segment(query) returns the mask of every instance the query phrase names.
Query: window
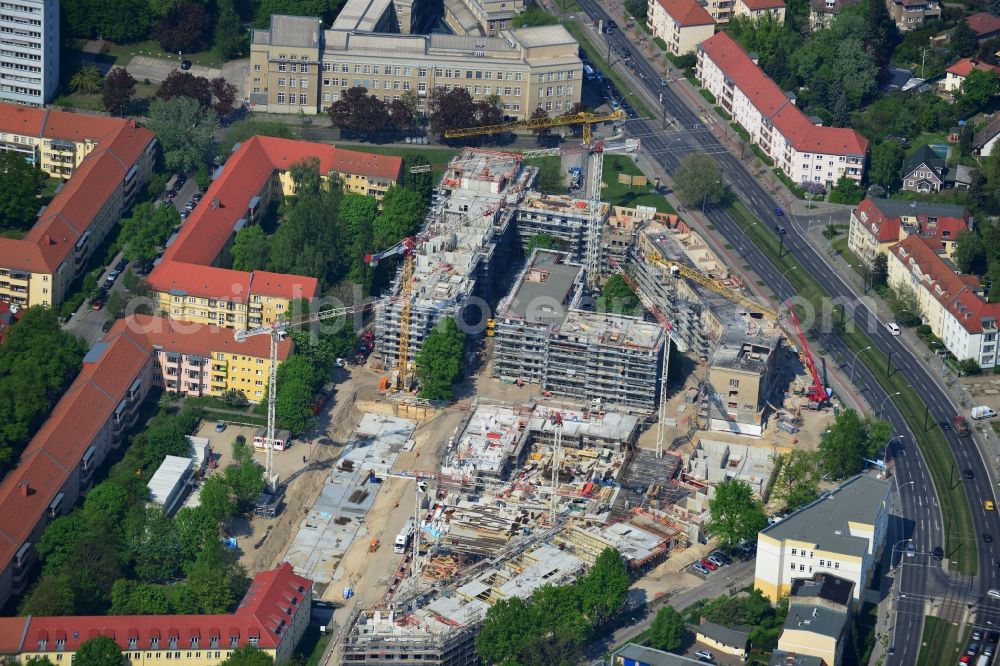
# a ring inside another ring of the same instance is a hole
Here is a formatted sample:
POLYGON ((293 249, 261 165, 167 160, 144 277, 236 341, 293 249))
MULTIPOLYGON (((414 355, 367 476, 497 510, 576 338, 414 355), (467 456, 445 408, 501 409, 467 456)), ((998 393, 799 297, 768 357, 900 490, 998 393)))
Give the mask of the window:
POLYGON ((326 72, 335 71, 334 66, 332 63, 323 63, 323 66, 322 71, 326 72))
POLYGON ((797 550, 796 548, 792 548, 791 551, 791 555, 795 555, 797 554, 797 550))
POLYGON ((299 84, 299 88, 304 89, 308 88, 308 79, 300 79, 299 84))
POLYGON ((259 64, 255 64, 254 67, 254 71, 260 72, 262 69, 261 65, 259 64))
POLYGON ((795 563, 790 563, 790 568, 793 572, 795 569, 795 563))
POLYGON ((800 564, 799 567, 799 571, 805 571, 805 566, 804 564, 800 564))
POLYGON ((835 562, 834 564, 834 568, 837 569, 839 569, 840 564, 839 562, 835 562))
POLYGON ((303 73, 308 73, 308 65, 304 63, 303 62, 300 66, 300 72, 303 73))
POLYGON ((282 78, 278 78, 278 84, 277 82, 278 87, 284 87, 285 85, 285 78, 281 77, 282 78))
POLYGON ((283 72, 287 71, 286 68, 286 63, 281 62, 283 63, 279 63, 278 68, 278 72, 283 72))
POLYGON ((284 104, 286 100, 286 96, 284 92, 279 92, 277 95, 277 103, 280 104, 284 104))

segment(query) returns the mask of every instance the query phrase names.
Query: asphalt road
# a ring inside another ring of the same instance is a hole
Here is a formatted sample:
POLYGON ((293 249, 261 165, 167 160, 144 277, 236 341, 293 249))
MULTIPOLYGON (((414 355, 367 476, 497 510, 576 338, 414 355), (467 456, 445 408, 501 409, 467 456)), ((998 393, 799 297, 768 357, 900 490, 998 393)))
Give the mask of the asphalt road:
MULTIPOLYGON (((689 152, 708 152, 717 158, 727 181, 739 200, 759 219, 770 225, 776 220, 774 210, 781 206, 732 153, 705 127, 705 121, 689 108, 673 85, 661 88, 655 83, 659 74, 641 57, 631 64, 642 79, 631 78, 632 85, 654 101, 661 95, 672 125, 663 131, 659 122, 640 119, 626 123, 627 134, 642 138, 643 150, 669 172, 677 168, 680 157, 689 152)), ((894 366, 922 396, 934 421, 950 421, 957 411, 946 392, 937 384, 911 350, 890 334, 853 288, 828 267, 822 254, 806 240, 804 230, 793 215, 781 218, 786 230, 785 247, 797 261, 798 268, 820 278, 836 302, 857 304, 853 312, 847 308, 855 324, 868 332, 873 344, 885 354, 892 354, 894 366)), ((910 530, 904 538, 914 538, 917 550, 925 552, 942 543, 940 516, 927 468, 921 459, 912 434, 889 399, 882 415, 904 439, 894 441, 887 458, 893 461, 900 499, 900 510, 910 530)), ((961 440, 952 430, 944 433, 958 461, 957 473, 969 468, 975 479, 955 479, 963 483, 974 521, 975 544, 960 544, 978 549, 980 567, 968 593, 978 602, 976 613, 1000 619, 1000 604, 984 596, 987 589, 1000 587, 1000 568, 994 565, 1000 557, 981 535, 987 533, 1000 537, 1000 523, 995 512, 984 512, 982 501, 996 498, 985 462, 974 442, 961 440)), ((900 611, 895 633, 908 638, 887 660, 888 664, 915 664, 923 615, 906 606, 900 611)), ((745 261, 777 294, 792 295, 793 287, 755 246, 746 243, 745 261)), ((938 592, 940 579, 927 573, 931 567, 902 566, 899 593, 925 596, 938 592)), ((709 207, 705 216, 730 243, 737 246, 744 230, 721 208, 709 207)), ((859 364, 857 371, 869 389, 873 404, 882 404, 886 396, 870 373, 859 364)), ((591 18, 611 18, 596 0, 578 0, 582 8, 591 18)), ((828 350, 846 357, 854 356, 835 335, 826 338, 828 350)), ((607 37, 615 46, 637 49, 620 30, 607 37)))

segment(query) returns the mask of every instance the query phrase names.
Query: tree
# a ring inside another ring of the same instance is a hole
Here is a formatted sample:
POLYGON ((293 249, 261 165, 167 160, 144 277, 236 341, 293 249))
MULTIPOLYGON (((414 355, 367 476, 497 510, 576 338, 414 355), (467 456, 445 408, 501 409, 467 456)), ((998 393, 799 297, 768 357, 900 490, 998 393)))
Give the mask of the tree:
POLYGON ((614 548, 605 548, 596 559, 588 574, 580 581, 582 609, 597 627, 605 623, 624 607, 629 586, 631 582, 619 551, 614 548))
POLYGON ((865 194, 864 190, 856 180, 844 175, 839 179, 831 190, 829 198, 831 203, 848 204, 857 204, 863 199, 865 194))
POLYGON ((125 517, 129 504, 130 499, 126 490, 120 485, 113 481, 107 480, 93 487, 87 492, 81 512, 82 516, 87 524, 112 527, 120 524, 125 517))
MULTIPOLYGON (((545 120, 550 116, 543 107, 538 106, 531 114, 529 119, 533 121, 545 120)), ((552 131, 552 127, 539 127, 532 130, 539 142, 540 141, 549 136, 552 131)))
POLYGON ((120 579, 112 586, 112 603, 109 615, 153 615, 168 614, 172 613, 172 607, 162 586, 142 583, 127 579, 120 579))
POLYGON ((879 291, 887 285, 888 281, 888 273, 887 258, 886 254, 879 252, 873 260, 873 266, 871 272, 871 287, 879 291))
POLYGON ((978 51, 978 39, 969 26, 967 17, 962 16, 958 21, 956 26, 952 32, 949 42, 949 47, 954 57, 967 57, 972 55, 978 51))
POLYGON ((184 507, 179 510, 174 519, 180 546, 180 555, 184 562, 193 562, 201 551, 209 544, 219 540, 219 521, 215 519, 207 509, 200 505, 196 507, 184 507))
POLYGON ((145 513, 145 525, 137 543, 132 543, 135 553, 134 570, 140 580, 153 583, 164 583, 175 579, 180 572, 181 558, 180 560, 181 545, 175 522, 159 506, 147 506, 145 513))
POLYGON ((518 597, 512 597, 497 602, 488 608, 480 631, 476 638, 476 649, 481 661, 487 664, 514 664, 521 653, 539 632, 537 617, 534 608, 524 600, 518 597))
POLYGON ((46 179, 45 173, 25 160, 19 153, 5 151, 0 154, 0 228, 25 228, 33 224, 38 214, 39 204, 37 197, 46 179))
POLYGON ((269 241, 261 226, 255 224, 245 226, 236 233, 232 248, 232 268, 240 271, 252 271, 265 269, 268 265, 269 257, 269 241))
POLYGON ((254 27, 263 29, 269 25, 272 15, 313 16, 320 17, 325 25, 330 23, 334 17, 334 8, 340 8, 342 3, 325 0, 261 0, 257 5, 255 14, 254 27))
POLYGON ((525 252, 528 256, 536 249, 558 249, 559 241, 552 235, 544 233, 540 233, 533 236, 529 241, 525 252))
POLYGON ((122 220, 119 238, 123 246, 123 252, 126 259, 142 265, 148 265, 160 254, 161 248, 173 231, 180 223, 180 218, 175 206, 156 206, 149 202, 144 202, 135 206, 130 217, 122 220))
POLYGON ((761 67, 768 71, 775 59, 781 55, 783 47, 794 46, 801 42, 800 36, 786 29, 784 24, 773 14, 767 13, 755 19, 749 15, 744 15, 733 17, 727 25, 726 32, 746 50, 758 56, 761 67))
POLYGON ((411 153, 403 157, 403 174, 400 185, 417 192, 426 205, 430 203, 434 184, 433 179, 433 173, 429 170, 424 172, 414 173, 412 169, 418 166, 430 166, 429 160, 422 154, 415 154, 411 153))
POLYGON ((264 475, 264 469, 254 461, 252 448, 245 447, 238 464, 230 465, 224 472, 225 481, 236 504, 237 512, 245 513, 252 509, 256 500, 265 489, 267 484, 264 475))
POLYGON ((241 578, 245 578, 245 574, 233 560, 231 555, 225 551, 221 543, 216 541, 207 545, 199 554, 195 562, 188 566, 186 585, 190 591, 200 614, 220 614, 228 612, 237 600, 236 588, 241 578))
POLYGON ((276 418, 280 426, 291 431, 293 435, 301 434, 313 424, 314 418, 311 408, 316 380, 315 370, 303 356, 295 355, 285 361, 278 367, 277 378, 277 391, 275 409, 276 418))
POLYGON ((216 77, 210 81, 210 85, 214 99, 213 108, 220 117, 226 116, 233 111, 236 97, 238 93, 238 88, 221 77, 216 77))
POLYGON ((922 321, 922 311, 917 294, 914 288, 900 282, 899 284, 891 285, 885 294, 886 301, 896 317, 896 321, 903 326, 916 326, 922 321))
POLYGON ((417 231, 427 212, 427 203, 419 192, 404 187, 392 186, 386 192, 382 201, 382 212, 374 219, 372 227, 374 248, 386 248, 391 247, 406 237, 410 236, 417 231))
POLYGON ((219 666, 274 666, 274 660, 272 656, 256 647, 248 646, 244 646, 233 651, 228 658, 220 662, 219 666))
POLYGON ((67 576, 58 573, 51 575, 43 575, 21 605, 19 612, 23 615, 40 616, 50 616, 73 615, 76 611, 74 590, 67 576))
POLYGON ((157 89, 157 99, 168 100, 178 97, 187 97, 197 100, 200 106, 207 107, 212 105, 213 91, 211 82, 204 77, 195 76, 189 72, 175 69, 170 72, 157 89))
MULTIPOLYGON (((961 88, 961 92, 958 102, 963 114, 970 114, 980 110, 987 106, 992 98, 997 92, 997 74, 992 71, 986 71, 974 69, 966 76, 961 88)), ((966 128, 971 132, 971 128, 967 124, 966 128)))
POLYGON ((718 537, 722 543, 729 547, 755 539, 758 532, 767 525, 767 517, 759 500, 754 498, 752 488, 744 481, 732 479, 716 485, 715 495, 709 502, 710 519, 707 527, 709 532, 718 537))
POLYGON ((608 278, 597 301, 596 307, 599 312, 609 312, 627 315, 635 315, 639 309, 638 298, 623 276, 615 274, 608 278))
POLYGON ((429 96, 428 111, 429 128, 432 134, 443 135, 447 130, 470 127, 476 124, 477 114, 476 105, 470 93, 463 88, 457 87, 447 90, 441 86, 433 90, 429 96))
POLYGON ((208 33, 210 25, 210 17, 204 5, 196 1, 179 5, 173 9, 162 19, 155 24, 153 34, 155 39, 164 50, 170 52, 196 52, 205 50, 208 45, 208 33))
POLYGON ((905 155, 905 150, 899 142, 892 140, 885 140, 875 145, 872 150, 871 165, 869 172, 869 177, 872 182, 881 186, 888 191, 895 188, 900 183, 900 172, 905 155))
POLYGON ((531 27, 540 26, 554 25, 559 23, 559 18, 542 10, 536 6, 532 6, 514 17, 509 24, 511 28, 531 27))
POLYGON ((417 373, 421 387, 421 397, 431 400, 450 401, 452 397, 452 385, 461 377, 463 351, 465 339, 465 333, 459 329, 456 320, 452 317, 446 317, 437 324, 428 335, 416 357, 417 373))
POLYGON ((228 60, 244 52, 245 36, 239 16, 234 7, 233 0, 217 0, 216 4, 217 12, 213 36, 213 48, 219 55, 228 60))
POLYGON ((888 422, 876 420, 870 416, 862 418, 854 409, 846 409, 837 415, 833 425, 823 433, 818 447, 824 472, 834 480, 838 480, 860 473, 864 467, 864 459, 873 457, 880 448, 886 444, 892 426, 888 422))
POLYGON ((220 522, 235 515, 235 501, 232 497, 229 489, 221 475, 213 475, 204 481, 199 498, 199 508, 205 511, 213 520, 220 522))
POLYGON ((401 132, 408 130, 413 126, 415 118, 416 106, 411 104, 407 99, 400 98, 391 100, 387 108, 390 122, 394 129, 401 132))
POLYGON ((84 65, 77 70, 70 79, 69 84, 71 89, 78 93, 93 94, 101 90, 102 84, 102 78, 99 70, 94 65, 84 65))
POLYGON ((815 452, 797 449, 781 456, 781 467, 771 495, 784 502, 786 511, 792 511, 814 500, 819 495, 819 486, 822 476, 819 460, 815 452))
POLYGON ((73 663, 77 666, 120 666, 123 662, 122 652, 115 640, 106 636, 100 636, 84 641, 75 653, 73 663))
POLYGON ((90 532, 90 526, 85 522, 69 516, 62 516, 53 521, 44 531, 37 545, 38 556, 43 564, 43 573, 49 575, 58 573, 69 559, 77 542, 85 535, 90 532))
POLYGON ((959 270, 963 273, 982 275, 987 271, 987 250, 978 234, 974 231, 962 231, 957 235, 953 256, 959 270))
POLYGON ((365 256, 373 251, 373 225, 378 213, 378 202, 372 197, 363 196, 355 193, 346 193, 341 200, 338 221, 344 231, 348 270, 348 279, 362 287, 363 294, 367 295, 371 289, 372 273, 371 267, 365 262, 365 256))
POLYGON ((683 618, 679 612, 671 606, 665 605, 657 613, 650 627, 647 639, 650 647, 665 651, 673 651, 679 649, 682 645, 686 628, 683 618))
POLYGON ((369 95, 366 87, 353 87, 344 91, 339 99, 331 104, 327 110, 333 126, 357 135, 366 136, 382 130, 389 124, 390 118, 389 111, 384 102, 373 95, 369 95))
POLYGON ((966 358, 958 362, 958 368, 960 376, 973 376, 981 373, 982 369, 978 362, 975 358, 966 358))
POLYGON ((869 32, 872 39, 872 43, 880 45, 884 53, 890 53, 899 42, 899 31, 894 21, 890 15, 886 3, 881 0, 867 0, 867 13, 869 32))
POLYGON ((186 97, 180 97, 165 100, 161 99, 153 100, 150 105, 148 125, 157 135, 163 150, 164 161, 169 169, 182 169, 186 171, 193 171, 211 160, 213 135, 218 126, 218 115, 211 109, 205 109, 194 99, 186 97))
POLYGON ((128 113, 135 92, 136 80, 124 67, 114 67, 104 79, 102 91, 102 100, 105 110, 113 115, 124 116, 128 113))
POLYGON ((558 637, 577 644, 587 640, 593 627, 583 612, 581 587, 577 585, 545 585, 533 591, 532 606, 539 623, 540 633, 547 638, 558 637))
POLYGON ((721 202, 727 192, 727 188, 723 182, 721 169, 715 159, 707 154, 693 153, 683 157, 674 175, 674 184, 677 192, 684 203, 690 206, 702 206, 721 202))

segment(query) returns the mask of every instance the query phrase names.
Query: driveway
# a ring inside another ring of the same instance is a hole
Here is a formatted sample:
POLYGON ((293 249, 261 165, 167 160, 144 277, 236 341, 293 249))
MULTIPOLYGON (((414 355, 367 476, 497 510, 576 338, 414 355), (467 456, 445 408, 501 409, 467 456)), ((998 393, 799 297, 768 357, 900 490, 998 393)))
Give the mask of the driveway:
MULTIPOLYGON (((146 79, 154 83, 162 82, 172 71, 179 69, 181 58, 162 58, 136 55, 127 66, 127 70, 139 81, 146 79)), ((226 62, 221 69, 207 67, 195 64, 188 70, 191 74, 209 79, 217 78, 221 76, 238 87, 241 97, 245 95, 245 79, 249 60, 244 59, 226 62)))

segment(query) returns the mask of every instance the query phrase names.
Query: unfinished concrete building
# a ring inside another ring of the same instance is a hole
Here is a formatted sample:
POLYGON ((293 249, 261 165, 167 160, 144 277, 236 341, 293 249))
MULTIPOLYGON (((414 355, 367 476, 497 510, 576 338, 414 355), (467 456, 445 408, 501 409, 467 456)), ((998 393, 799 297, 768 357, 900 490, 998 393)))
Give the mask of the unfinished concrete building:
MULTIPOLYGON (((426 336, 436 324, 446 317, 453 317, 472 334, 485 330, 490 307, 503 292, 504 276, 515 259, 514 210, 537 175, 537 168, 522 166, 518 155, 493 151, 466 150, 451 161, 438 189, 438 194, 414 247, 408 360, 412 363, 426 336)), ((386 306, 379 309, 376 321, 376 335, 380 358, 387 367, 396 366, 399 353, 401 307, 401 270, 390 288, 386 306)))
POLYGON ((515 283, 510 293, 499 305, 495 316, 494 333, 495 342, 493 375, 505 381, 540 384, 546 395, 568 398, 579 403, 603 408, 647 413, 655 410, 659 387, 661 357, 666 336, 660 326, 635 317, 584 311, 578 308, 582 284, 583 266, 570 263, 566 253, 536 250, 515 283))
POLYGON ((727 327, 710 361, 708 373, 708 385, 703 395, 699 414, 709 429, 758 436, 762 435, 767 409, 778 410, 772 406, 782 404, 785 388, 794 378, 794 373, 785 362, 792 357, 784 348, 782 335, 771 326, 762 326, 760 321, 744 316, 735 318, 727 327))
MULTIPOLYGON (((516 215, 519 234, 522 248, 526 249, 532 238, 539 234, 550 235, 558 241, 560 250, 568 253, 573 261, 582 261, 586 254, 587 243, 589 238, 588 229, 593 211, 591 204, 588 200, 562 195, 554 195, 537 192, 529 192, 518 207, 516 215)), ((611 207, 602 201, 597 210, 602 226, 607 222, 611 207)))

